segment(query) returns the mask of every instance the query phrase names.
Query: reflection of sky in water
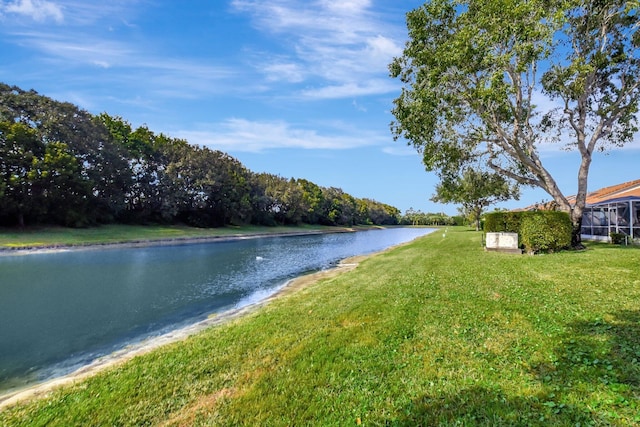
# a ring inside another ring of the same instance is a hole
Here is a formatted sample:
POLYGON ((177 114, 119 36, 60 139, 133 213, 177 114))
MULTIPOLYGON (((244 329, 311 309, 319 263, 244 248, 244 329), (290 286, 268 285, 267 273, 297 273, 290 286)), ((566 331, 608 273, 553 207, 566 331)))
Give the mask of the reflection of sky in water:
POLYGON ((378 251, 428 233, 427 229, 389 229, 362 232, 290 237, 277 237, 175 246, 80 251, 0 257, 0 390, 4 380, 65 361, 65 366, 86 363, 98 355, 105 354, 136 340, 195 322, 213 312, 254 303, 269 296, 289 279, 302 274, 327 268, 346 257, 378 251))

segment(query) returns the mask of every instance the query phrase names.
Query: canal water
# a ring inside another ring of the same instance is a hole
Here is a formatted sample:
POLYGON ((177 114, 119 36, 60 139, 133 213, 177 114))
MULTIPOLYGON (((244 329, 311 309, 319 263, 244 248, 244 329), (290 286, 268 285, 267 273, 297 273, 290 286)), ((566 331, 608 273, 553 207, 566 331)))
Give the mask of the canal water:
POLYGON ((272 295, 289 280, 299 275, 332 267, 346 257, 376 252, 414 239, 433 231, 425 228, 393 228, 360 232, 280 237, 269 237, 183 245, 89 250, 0 256, 0 392, 65 374, 130 344, 198 322, 214 313, 245 306, 272 295))

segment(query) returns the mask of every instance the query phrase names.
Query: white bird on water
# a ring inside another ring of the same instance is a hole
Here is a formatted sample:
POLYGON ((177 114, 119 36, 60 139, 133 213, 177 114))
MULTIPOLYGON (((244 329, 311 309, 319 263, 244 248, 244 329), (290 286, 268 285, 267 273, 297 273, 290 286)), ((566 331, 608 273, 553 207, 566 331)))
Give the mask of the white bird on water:
POLYGON ((256 256, 256 261, 260 261, 264 260, 264 258, 260 256, 256 256))

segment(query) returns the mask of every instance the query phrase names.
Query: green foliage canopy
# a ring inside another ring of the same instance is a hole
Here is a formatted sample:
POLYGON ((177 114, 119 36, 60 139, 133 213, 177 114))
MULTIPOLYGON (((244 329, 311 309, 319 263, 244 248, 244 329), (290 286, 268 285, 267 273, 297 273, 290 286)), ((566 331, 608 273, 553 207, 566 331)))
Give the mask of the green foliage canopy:
POLYGON ((630 141, 637 130, 637 113, 640 94, 640 18, 637 1, 608 0, 595 2, 580 0, 536 0, 523 2, 512 0, 433 0, 407 14, 409 38, 403 53, 390 64, 391 76, 399 79, 404 84, 400 96, 394 101, 392 131, 396 138, 406 138, 422 155, 427 170, 439 172, 443 176, 455 175, 469 163, 480 162, 506 177, 523 185, 540 187, 550 195, 562 210, 571 212, 574 231, 574 244, 579 244, 579 231, 587 190, 588 175, 593 153, 611 146, 621 146, 630 141), (581 158, 577 173, 577 189, 575 203, 571 204, 543 163, 541 152, 543 145, 562 142, 566 148, 578 151, 581 158))
POLYGON ((154 133, 145 124, 135 129, 125 119, 105 113, 94 116, 69 103, 59 102, 30 91, 0 83, 0 226, 51 224, 78 226, 112 222, 129 223, 183 223, 194 226, 207 227, 252 223, 262 225, 307 223, 345 226, 359 224, 396 224, 400 221, 398 209, 370 199, 358 199, 337 188, 324 188, 306 180, 288 179, 269 174, 257 174, 248 170, 236 159, 218 150, 190 145, 187 141, 154 133))

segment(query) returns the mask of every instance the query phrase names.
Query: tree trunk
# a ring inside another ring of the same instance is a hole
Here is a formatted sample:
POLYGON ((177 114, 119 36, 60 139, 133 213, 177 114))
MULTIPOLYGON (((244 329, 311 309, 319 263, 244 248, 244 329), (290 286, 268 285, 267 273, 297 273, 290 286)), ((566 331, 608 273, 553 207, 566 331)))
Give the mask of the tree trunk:
POLYGON ((571 213, 572 230, 571 245, 572 248, 578 250, 585 249, 585 247, 581 241, 581 235, 582 213, 582 209, 574 209, 571 213))
POLYGON ((585 147, 583 134, 579 134, 578 139, 581 156, 581 163, 578 172, 578 187, 574 204, 570 212, 571 219, 573 227, 571 245, 573 249, 580 250, 585 248, 581 241, 581 227, 583 214, 586 203, 588 176, 590 166, 592 159, 591 153, 593 149, 593 143, 589 150, 583 147, 585 147))

